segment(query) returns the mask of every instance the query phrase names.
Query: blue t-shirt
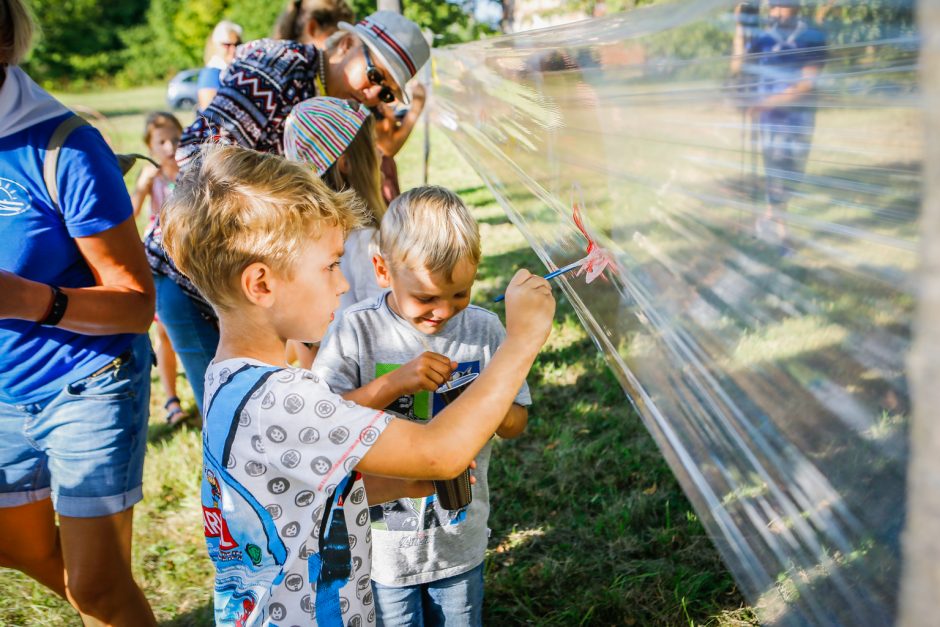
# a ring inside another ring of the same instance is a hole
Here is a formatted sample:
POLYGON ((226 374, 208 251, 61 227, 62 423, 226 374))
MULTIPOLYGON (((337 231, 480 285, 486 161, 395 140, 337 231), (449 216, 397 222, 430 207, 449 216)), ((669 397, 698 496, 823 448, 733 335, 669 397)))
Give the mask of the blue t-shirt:
MULTIPOLYGON (((115 157, 97 130, 87 125, 72 131, 60 152, 57 175, 60 209, 53 206, 43 179, 43 160, 50 137, 66 114, 0 138, 0 254, 0 268, 25 278, 56 286, 76 288, 94 286, 96 281, 73 239, 98 234, 123 222, 132 215, 131 203, 115 157)), ((135 336, 131 334, 91 336, 20 320, 0 320, 0 401, 13 404, 39 402, 57 393, 67 384, 90 374, 126 350, 135 336)))
POLYGON ((757 75, 760 93, 767 95, 783 92, 802 78, 803 68, 812 65, 822 66, 827 58, 825 34, 801 21, 795 28, 787 30, 774 27, 760 33, 748 43, 747 52, 756 56, 749 60, 751 67, 750 72, 757 75))
POLYGON ((221 71, 219 68, 209 67, 203 67, 198 74, 197 85, 197 89, 218 89, 221 84, 220 79, 221 71))

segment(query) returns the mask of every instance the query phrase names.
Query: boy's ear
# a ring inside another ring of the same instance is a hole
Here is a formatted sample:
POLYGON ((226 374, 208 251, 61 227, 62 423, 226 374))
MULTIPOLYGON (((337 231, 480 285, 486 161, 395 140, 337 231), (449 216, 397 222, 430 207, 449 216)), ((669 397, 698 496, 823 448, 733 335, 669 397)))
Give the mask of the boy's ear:
POLYGON ((388 265, 382 256, 377 253, 373 255, 372 259, 375 271, 376 279, 378 286, 384 289, 391 287, 390 272, 388 265))
POLYGON ((241 273, 239 286, 243 294, 250 303, 269 309, 275 303, 274 291, 276 280, 270 268, 265 263, 255 262, 245 268, 241 273))

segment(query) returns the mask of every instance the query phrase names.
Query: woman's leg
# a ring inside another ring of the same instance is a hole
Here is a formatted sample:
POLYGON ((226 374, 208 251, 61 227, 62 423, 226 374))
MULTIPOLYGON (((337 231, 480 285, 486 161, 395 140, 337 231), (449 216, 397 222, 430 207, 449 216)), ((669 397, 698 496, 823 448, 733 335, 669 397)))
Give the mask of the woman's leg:
POLYGON ((66 597, 63 559, 60 545, 58 529, 55 523, 55 515, 50 499, 46 498, 40 501, 15 507, 0 508, 0 537, 4 538, 0 546, 0 566, 18 570, 38 581, 64 598, 66 597))
POLYGON ((157 293, 156 307, 160 320, 165 327, 172 344, 183 365, 189 382, 192 388, 199 411, 203 413, 204 376, 209 364, 214 356, 219 343, 219 334, 217 328, 203 317, 187 295, 171 280, 164 276, 154 274, 157 293))
POLYGON ((155 618, 146 599, 134 580, 131 570, 131 547, 133 507, 116 514, 93 518, 77 518, 60 516, 62 555, 64 561, 67 598, 81 613, 86 624, 94 624, 89 618, 108 625, 156 625, 155 618))
POLYGON ((67 599, 82 613, 85 624, 150 625, 156 621, 131 572, 131 536, 133 507, 142 497, 143 465, 147 442, 152 354, 149 338, 142 334, 107 370, 73 381, 38 414, 27 434, 46 454, 51 482, 52 503, 59 516, 59 534, 67 599))
POLYGON ((81 613, 85 624, 142 625, 155 625, 155 619, 143 594, 134 581, 130 570, 132 509, 110 516, 95 518, 60 517, 61 533, 56 525, 51 501, 47 499, 27 505, 0 509, 0 533, 4 539, 0 551, 0 566, 16 569, 38 581, 69 601, 81 613))
POLYGON ((173 398, 178 396, 176 387, 177 367, 177 357, 165 328, 158 320, 155 324, 156 328, 157 344, 156 349, 158 370, 162 385, 167 399, 173 398))

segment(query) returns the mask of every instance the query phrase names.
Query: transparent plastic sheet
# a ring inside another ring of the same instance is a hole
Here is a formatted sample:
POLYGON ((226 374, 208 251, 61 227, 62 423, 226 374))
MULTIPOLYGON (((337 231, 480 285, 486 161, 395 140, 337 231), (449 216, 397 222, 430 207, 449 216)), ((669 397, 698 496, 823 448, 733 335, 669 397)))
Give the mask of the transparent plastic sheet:
POLYGON ((557 279, 662 450, 742 589, 767 624, 883 625, 893 623, 900 575, 900 534, 904 523, 908 420, 911 412, 905 361, 911 342, 924 132, 917 80, 918 42, 912 1, 833 2, 803 9, 798 22, 774 22, 780 11, 761 6, 758 14, 725 1, 692 0, 656 6, 576 24, 435 50, 432 117, 476 169, 550 270, 585 257, 590 238, 611 262, 593 282, 572 272, 557 279))

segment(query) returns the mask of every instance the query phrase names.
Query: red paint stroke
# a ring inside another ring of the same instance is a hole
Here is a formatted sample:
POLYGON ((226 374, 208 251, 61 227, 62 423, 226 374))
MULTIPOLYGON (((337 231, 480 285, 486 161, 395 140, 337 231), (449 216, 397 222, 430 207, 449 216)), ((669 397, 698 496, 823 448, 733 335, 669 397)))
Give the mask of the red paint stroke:
POLYGON ((583 274, 588 285, 603 274, 604 270, 608 268, 613 272, 619 271, 616 261, 612 254, 597 244, 595 240, 589 233, 581 214, 581 208, 579 202, 573 202, 573 220, 580 231, 589 242, 586 250, 587 256, 581 261, 581 266, 577 272, 579 276, 583 274))

